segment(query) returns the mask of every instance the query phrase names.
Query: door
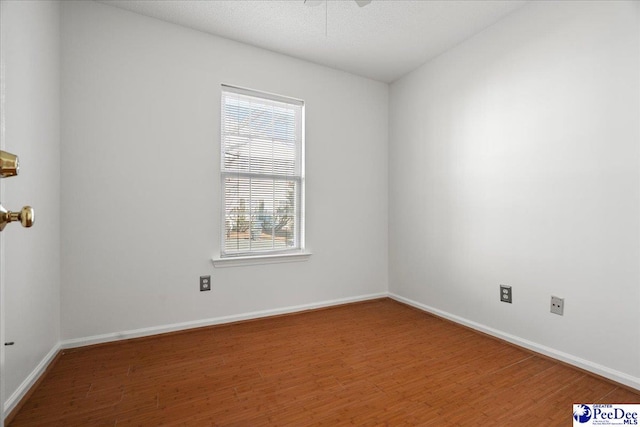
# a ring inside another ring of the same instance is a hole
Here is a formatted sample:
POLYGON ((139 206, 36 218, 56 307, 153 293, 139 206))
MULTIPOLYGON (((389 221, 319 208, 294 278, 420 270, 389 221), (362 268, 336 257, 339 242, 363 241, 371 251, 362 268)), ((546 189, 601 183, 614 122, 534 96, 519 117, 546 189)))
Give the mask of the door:
POLYGON ((5 246, 6 240, 3 232, 7 226, 12 227, 11 222, 20 221, 29 228, 33 222, 33 211, 30 207, 17 212, 13 212, 5 208, 2 204, 7 194, 5 179, 16 179, 19 172, 19 158, 14 154, 4 151, 6 144, 6 75, 7 45, 8 33, 7 2, 0 1, 0 427, 4 427, 4 418, 6 411, 5 404, 7 400, 6 385, 7 370, 5 354, 7 346, 11 346, 13 342, 7 342, 5 315, 7 306, 6 299, 6 250, 5 246))
MULTIPOLYGON (((4 421, 5 387, 4 383, 5 373, 5 351, 4 347, 5 339, 5 326, 4 315, 5 311, 4 306, 5 302, 4 291, 4 240, 1 232, 0 234, 0 427, 4 427, 4 421)), ((5 49, 6 29, 5 20, 5 2, 0 1, 0 150, 5 148, 5 49)), ((4 192, 4 180, 0 179, 0 202, 4 192)))
POLYGON ((54 358, 60 344, 60 219, 61 63, 61 3, 57 1, 0 1, 0 149, 17 154, 20 158, 19 176, 0 179, 0 200, 7 211, 15 211, 9 219, 22 222, 21 207, 28 203, 36 207, 39 218, 33 228, 24 229, 18 224, 7 224, 0 234, 0 373, 0 402, 5 414, 15 408, 37 378, 54 358), (11 346, 4 346, 7 341, 16 343, 11 346))
MULTIPOLYGON (((5 304, 4 291, 4 240, 0 232, 0 427, 4 427, 4 404, 6 400, 4 391, 5 389, 4 383, 5 357, 5 351, 4 347, 5 339, 4 302, 5 304)), ((3 149, 5 145, 5 51, 5 17, 4 2, 0 2, 0 149, 3 149)), ((0 201, 2 200, 4 181, 0 179, 0 201)))

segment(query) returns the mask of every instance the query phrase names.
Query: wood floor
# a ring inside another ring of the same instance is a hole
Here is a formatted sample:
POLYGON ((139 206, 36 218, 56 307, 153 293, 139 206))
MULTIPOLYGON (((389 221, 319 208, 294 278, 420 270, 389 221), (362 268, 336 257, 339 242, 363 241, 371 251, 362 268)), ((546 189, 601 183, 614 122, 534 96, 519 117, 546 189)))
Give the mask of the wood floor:
POLYGON ((639 403, 640 395, 625 388, 389 300, 384 299, 298 314, 64 351, 48 374, 12 419, 8 426, 142 426, 165 425, 204 426, 320 425, 397 426, 405 425, 444 426, 450 425, 563 426, 572 425, 572 403, 639 403))

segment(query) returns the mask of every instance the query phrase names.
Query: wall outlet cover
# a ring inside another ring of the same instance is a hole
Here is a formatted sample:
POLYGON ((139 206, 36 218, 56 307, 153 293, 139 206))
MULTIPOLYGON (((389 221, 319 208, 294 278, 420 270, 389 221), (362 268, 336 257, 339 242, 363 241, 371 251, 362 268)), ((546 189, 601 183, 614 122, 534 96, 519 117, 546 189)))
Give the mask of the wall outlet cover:
POLYGON ((512 287, 507 285, 500 285, 500 301, 508 303, 512 303, 512 287))
POLYGON ((556 314, 563 316, 564 304, 564 298, 557 297, 555 296, 551 296, 551 299, 550 312, 556 314))
POLYGON ((200 291, 210 291, 211 289, 211 276, 200 276, 200 291))

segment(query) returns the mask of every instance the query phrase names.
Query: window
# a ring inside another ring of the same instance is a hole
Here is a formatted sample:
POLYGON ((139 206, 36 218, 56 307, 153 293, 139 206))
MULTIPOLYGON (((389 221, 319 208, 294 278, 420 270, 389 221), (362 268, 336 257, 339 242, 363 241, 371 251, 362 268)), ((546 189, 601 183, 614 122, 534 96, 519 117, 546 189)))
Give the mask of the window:
POLYGON ((303 210, 304 190, 304 130, 304 102, 295 99, 222 85, 221 123, 221 180, 223 199, 221 257, 264 255, 295 252, 301 252, 304 248, 303 210))

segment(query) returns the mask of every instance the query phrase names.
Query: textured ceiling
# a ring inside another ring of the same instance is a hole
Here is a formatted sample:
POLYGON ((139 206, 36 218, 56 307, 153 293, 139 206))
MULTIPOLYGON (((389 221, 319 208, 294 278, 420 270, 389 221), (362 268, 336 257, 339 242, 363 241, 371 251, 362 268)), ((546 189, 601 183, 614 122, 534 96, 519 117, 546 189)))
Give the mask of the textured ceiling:
POLYGON ((313 1, 311 6, 305 5, 303 0, 118 0, 102 0, 107 4, 216 35, 385 82, 393 81, 434 57, 496 22, 525 3, 519 0, 497 1, 374 0, 362 9, 353 0, 333 0, 313 1))

